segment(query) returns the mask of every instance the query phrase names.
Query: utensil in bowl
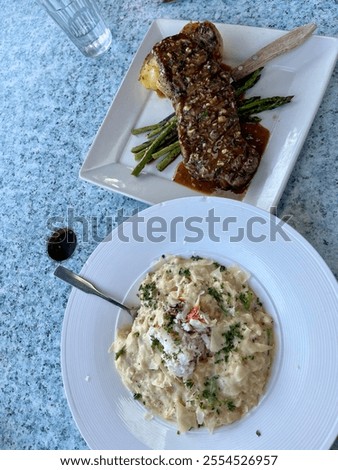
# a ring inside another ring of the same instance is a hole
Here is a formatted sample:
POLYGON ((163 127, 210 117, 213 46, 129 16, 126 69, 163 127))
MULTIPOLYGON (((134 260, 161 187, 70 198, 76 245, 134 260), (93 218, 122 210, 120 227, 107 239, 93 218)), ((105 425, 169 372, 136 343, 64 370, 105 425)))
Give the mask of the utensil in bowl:
POLYGON ((127 306, 116 300, 104 293, 93 284, 89 281, 83 277, 62 266, 58 266, 54 273, 55 276, 66 282, 74 287, 79 289, 88 294, 92 294, 97 296, 128 312, 130 316, 134 319, 137 313, 137 308, 127 306))

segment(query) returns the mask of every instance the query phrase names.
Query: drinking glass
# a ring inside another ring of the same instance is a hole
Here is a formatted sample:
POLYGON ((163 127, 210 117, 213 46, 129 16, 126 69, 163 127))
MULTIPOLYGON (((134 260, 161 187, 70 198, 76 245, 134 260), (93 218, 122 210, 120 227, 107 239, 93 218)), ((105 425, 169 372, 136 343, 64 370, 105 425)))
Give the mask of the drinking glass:
POLYGON ((102 17, 99 9, 95 0, 40 0, 40 2, 54 20, 62 29, 84 55, 90 57, 96 57, 104 53, 109 47, 112 40, 111 31, 106 25, 102 17))

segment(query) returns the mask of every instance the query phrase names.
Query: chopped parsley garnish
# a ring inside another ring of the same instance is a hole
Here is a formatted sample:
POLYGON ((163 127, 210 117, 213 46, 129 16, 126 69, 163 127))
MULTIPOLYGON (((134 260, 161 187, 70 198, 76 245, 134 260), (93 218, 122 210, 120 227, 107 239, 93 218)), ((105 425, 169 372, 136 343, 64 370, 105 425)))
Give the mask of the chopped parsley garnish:
POLYGON ((222 294, 216 289, 212 287, 209 287, 208 290, 209 295, 211 295, 218 303, 223 301, 222 294))
POLYGON ((139 288, 139 295, 141 300, 145 301, 148 305, 150 307, 156 308, 157 305, 156 298, 159 294, 157 287, 155 282, 150 282, 146 284, 141 284, 139 288))
POLYGON ((216 301, 219 307, 223 312, 227 314, 228 312, 229 311, 225 308, 223 300, 223 296, 222 293, 215 288, 213 287, 209 287, 208 290, 208 294, 213 297, 216 301))
POLYGON ((233 402, 232 400, 228 400, 226 403, 227 407, 229 411, 233 411, 237 408, 236 407, 233 402))
POLYGON ((220 272, 222 272, 226 271, 227 268, 219 263, 217 262, 215 262, 213 263, 216 268, 220 268, 220 272))
POLYGON ((227 332, 223 333, 227 345, 232 348, 234 347, 234 342, 235 338, 242 339, 243 339, 243 335, 241 333, 241 325, 238 321, 237 323, 231 325, 228 330, 227 332))
POLYGON ((256 302, 258 305, 262 307, 263 305, 259 298, 260 297, 257 297, 256 302))
POLYGON ((248 292, 241 292, 239 295, 239 299, 242 303, 245 309, 245 310, 249 310, 253 297, 253 293, 250 291, 246 291, 248 292))
POLYGON ((191 275, 191 273, 189 269, 187 268, 180 268, 179 271, 179 275, 183 276, 190 279, 191 275))
POLYGON ((133 398, 136 400, 140 400, 142 397, 141 393, 134 393, 133 398))
POLYGON ((219 397, 219 392, 220 390, 217 383, 218 376, 216 375, 208 378, 204 384, 205 387, 200 397, 201 400, 200 404, 200 408, 203 409, 209 408, 207 409, 215 410, 219 415, 220 411, 220 407, 225 405, 229 411, 233 411, 237 408, 232 400, 224 400, 219 397))
POLYGON ((171 353, 163 352, 163 355, 164 359, 170 360, 174 359, 173 360, 177 361, 178 357, 179 354, 183 352, 182 351, 181 349, 178 350, 180 351, 171 353))
POLYGON ((197 261, 203 258, 197 255, 192 255, 191 258, 192 261, 197 261))
POLYGON ((125 352, 125 346, 123 346, 115 355, 115 360, 118 360, 120 356, 121 357, 125 352))
POLYGON ((214 409, 218 401, 218 387, 217 383, 218 375, 208 378, 204 384, 205 388, 202 392, 202 398, 204 398, 206 402, 206 404, 209 408, 214 409))
POLYGON ((222 360, 220 356, 224 354, 224 361, 226 362, 228 361, 230 352, 234 350, 235 348, 235 340, 238 339, 243 339, 243 335, 241 333, 241 325, 238 321, 238 323, 232 324, 226 332, 221 335, 225 338, 225 344, 223 348, 219 351, 216 354, 217 358, 216 363, 220 362, 222 360))
POLYGON ((161 352, 163 352, 164 347, 163 346, 159 340, 153 336, 151 336, 152 345, 151 343, 152 350, 153 349, 157 349, 161 352))
POLYGON ((190 379, 188 379, 185 383, 186 387, 188 388, 192 388, 194 384, 194 382, 190 379))
POLYGON ((154 296, 158 294, 158 293, 155 282, 151 282, 140 286, 139 290, 140 290, 142 300, 152 300, 154 296))
POLYGON ((180 268, 180 270, 178 272, 179 275, 182 276, 190 278, 191 276, 190 269, 188 268, 180 268))
POLYGON ((246 363, 249 360, 253 360, 255 359, 255 355, 252 354, 252 355, 243 356, 242 359, 242 361, 246 363))
POLYGON ((219 376, 215 375, 215 376, 210 377, 206 380, 204 384, 204 388, 200 396, 200 405, 199 403, 201 409, 208 409, 215 410, 219 415, 221 406, 226 406, 229 411, 233 411, 237 408, 234 403, 231 399, 225 399, 227 400, 222 399, 219 395, 220 390, 217 383, 219 376))
POLYGON ((172 333, 173 331, 175 317, 169 313, 165 313, 164 316, 165 323, 163 325, 164 330, 169 333, 172 333))

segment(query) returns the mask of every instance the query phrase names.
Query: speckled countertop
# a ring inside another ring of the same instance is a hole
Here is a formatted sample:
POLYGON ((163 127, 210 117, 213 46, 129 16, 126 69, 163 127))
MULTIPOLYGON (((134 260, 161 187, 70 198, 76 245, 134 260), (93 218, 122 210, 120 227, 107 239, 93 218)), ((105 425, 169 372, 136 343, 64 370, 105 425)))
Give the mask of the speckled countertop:
MULTIPOLYGON (((1 17, 0 46, 1 65, 0 70, 0 257, 0 449, 87 449, 86 445, 75 425, 65 398, 60 369, 60 341, 63 316, 70 289, 56 280, 53 275, 55 264, 46 254, 46 239, 51 233, 51 218, 63 221, 70 207, 77 216, 94 217, 101 239, 112 229, 104 222, 122 207, 126 214, 145 208, 145 204, 100 188, 78 179, 79 170, 100 124, 143 37, 153 19, 160 18, 204 20, 289 30, 307 22, 317 22, 319 35, 333 36, 337 34, 338 5, 336 0, 262 0, 254 1, 236 0, 220 1, 179 0, 165 4, 158 0, 99 0, 113 34, 113 44, 107 53, 97 61, 83 57, 47 16, 37 2, 0 0, 1 17)), ((337 277, 338 272, 337 241, 337 102, 338 76, 336 68, 292 174, 278 206, 278 216, 292 215, 290 222, 317 250, 337 277)), ((98 237, 84 237, 80 232, 76 253, 66 264, 78 272, 98 243, 98 237)))

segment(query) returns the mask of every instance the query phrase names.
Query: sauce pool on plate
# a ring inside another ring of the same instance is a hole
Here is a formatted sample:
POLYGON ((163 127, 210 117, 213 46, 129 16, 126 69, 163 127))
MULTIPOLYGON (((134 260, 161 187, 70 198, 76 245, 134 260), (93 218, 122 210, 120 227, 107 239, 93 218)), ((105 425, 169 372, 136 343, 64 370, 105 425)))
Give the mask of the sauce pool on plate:
MULTIPOLYGON (((182 162, 180 162, 177 167, 173 180, 177 183, 185 186, 191 189, 202 192, 206 194, 210 194, 221 193, 233 199, 242 200, 246 194, 246 189, 237 192, 233 190, 220 190, 213 181, 208 181, 198 180, 192 177, 182 162)), ((241 127, 243 135, 250 145, 255 148, 261 157, 262 157, 268 142, 270 134, 269 130, 262 126, 261 124, 253 122, 246 122, 241 124, 241 127)))

